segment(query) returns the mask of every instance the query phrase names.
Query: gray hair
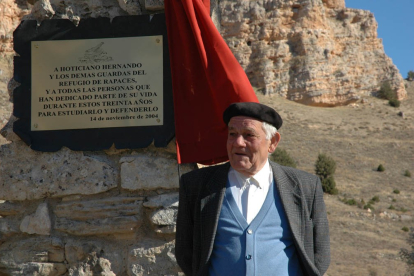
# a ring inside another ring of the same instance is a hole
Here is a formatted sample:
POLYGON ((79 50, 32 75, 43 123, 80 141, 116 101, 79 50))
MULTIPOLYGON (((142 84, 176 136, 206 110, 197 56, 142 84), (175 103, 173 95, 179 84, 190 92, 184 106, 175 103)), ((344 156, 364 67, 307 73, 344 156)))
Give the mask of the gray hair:
POLYGON ((266 137, 266 140, 270 140, 277 132, 277 130, 275 126, 268 124, 270 123, 262 122, 262 128, 265 133, 266 137))

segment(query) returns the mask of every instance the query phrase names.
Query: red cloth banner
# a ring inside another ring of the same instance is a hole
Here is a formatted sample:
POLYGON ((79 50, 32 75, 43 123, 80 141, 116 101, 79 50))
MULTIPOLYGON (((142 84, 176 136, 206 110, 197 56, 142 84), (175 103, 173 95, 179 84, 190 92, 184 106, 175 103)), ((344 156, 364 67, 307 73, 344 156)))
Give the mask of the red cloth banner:
POLYGON ((205 164, 212 164, 228 160, 226 148, 227 130, 222 118, 222 114, 229 104, 236 102, 259 102, 244 71, 223 39, 210 18, 210 0, 165 0, 165 7, 173 85, 177 158, 178 164, 194 162, 205 164))

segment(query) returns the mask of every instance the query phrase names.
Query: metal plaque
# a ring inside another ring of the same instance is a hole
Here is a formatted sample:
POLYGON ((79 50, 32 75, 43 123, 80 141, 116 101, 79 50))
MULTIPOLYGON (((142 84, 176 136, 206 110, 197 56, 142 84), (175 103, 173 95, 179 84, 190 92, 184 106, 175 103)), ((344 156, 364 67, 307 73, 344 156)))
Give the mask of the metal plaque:
POLYGON ((163 36, 159 35, 119 38, 110 38, 79 40, 31 41, 32 84, 31 91, 31 131, 83 129, 119 127, 154 126, 163 126, 163 36))

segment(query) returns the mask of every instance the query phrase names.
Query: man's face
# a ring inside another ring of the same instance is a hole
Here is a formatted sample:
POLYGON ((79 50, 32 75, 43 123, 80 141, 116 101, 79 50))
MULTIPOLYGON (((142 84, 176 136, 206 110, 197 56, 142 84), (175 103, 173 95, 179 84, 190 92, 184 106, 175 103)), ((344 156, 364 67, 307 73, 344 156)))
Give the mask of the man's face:
POLYGON ((268 154, 274 151, 280 139, 280 136, 278 132, 271 140, 266 140, 266 136, 264 131, 262 128, 262 122, 253 118, 242 116, 235 116, 230 119, 228 127, 227 152, 232 168, 246 176, 252 176, 258 172, 264 165, 268 157, 268 154))

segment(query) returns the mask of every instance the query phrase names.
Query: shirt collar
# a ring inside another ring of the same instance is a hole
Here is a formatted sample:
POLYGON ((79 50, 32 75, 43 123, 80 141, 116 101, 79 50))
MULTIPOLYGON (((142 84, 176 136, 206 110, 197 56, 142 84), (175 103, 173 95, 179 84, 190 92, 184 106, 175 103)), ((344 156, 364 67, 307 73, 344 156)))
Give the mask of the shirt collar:
POLYGON ((266 162, 262 169, 257 173, 253 176, 249 178, 238 172, 235 169, 231 168, 229 173, 235 175, 237 179, 239 184, 239 188, 244 189, 247 183, 247 180, 250 180, 250 184, 253 184, 260 188, 263 188, 263 185, 270 185, 270 184, 273 180, 273 173, 270 167, 269 161, 267 159, 266 162))

